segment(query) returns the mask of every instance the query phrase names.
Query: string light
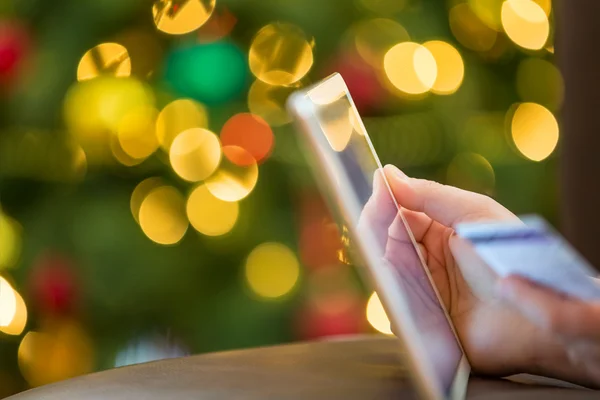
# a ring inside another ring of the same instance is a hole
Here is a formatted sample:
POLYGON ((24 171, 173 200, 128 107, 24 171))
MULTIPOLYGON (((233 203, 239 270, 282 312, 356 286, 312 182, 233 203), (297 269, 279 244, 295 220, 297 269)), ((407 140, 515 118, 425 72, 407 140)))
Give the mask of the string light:
POLYGON ((386 314, 382 304, 377 294, 374 292, 370 297, 367 304, 366 311, 366 316, 368 321, 373 328, 382 333, 389 335, 393 335, 390 322, 386 314))
POLYGON ((547 109, 539 104, 531 103, 521 103, 516 109, 512 118, 511 129, 513 141, 520 153, 527 158, 533 161, 541 161, 550 156, 556 147, 559 139, 559 126, 557 121, 553 114, 547 109))
POLYGON ((273 23, 262 28, 252 40, 249 53, 249 65, 252 72, 259 80, 271 85, 291 85, 303 78, 313 66, 313 56, 312 47, 303 31, 295 25, 284 23, 273 23))
POLYGON ((393 47, 385 54, 384 65, 385 71, 388 78, 393 85, 402 92, 415 95, 420 94, 424 94, 432 88, 437 78, 437 65, 435 59, 429 50, 423 46, 413 42, 404 42, 393 47))
POLYGON ((117 136, 120 147, 126 154, 135 159, 145 159, 156 151, 159 145, 155 134, 156 122, 158 111, 153 107, 142 107, 132 110, 123 117, 118 126, 117 136))
POLYGON ((27 320, 27 309, 24 301, 20 294, 15 290, 12 287, 5 279, 0 276, 0 332, 10 335, 20 335, 24 330, 27 320))
POLYGON ((502 14, 501 12, 502 25, 508 37, 516 44, 526 49, 533 50, 540 50, 545 46, 548 40, 550 32, 550 26, 548 18, 541 6, 531 0, 505 0, 502 5, 502 14))
POLYGON ((357 23, 351 30, 354 36, 354 44, 359 55, 374 68, 382 69, 384 57, 386 53, 390 48, 399 43, 409 41, 410 37, 405 28, 397 22, 389 19, 381 18, 374 18, 357 23))
POLYGON ((501 8, 504 0, 468 0, 468 4, 469 6, 480 20, 488 26, 493 29, 497 31, 501 31, 502 27, 501 20, 501 8))
POLYGON ((102 43, 87 51, 82 58, 79 63, 77 71, 77 80, 82 81, 94 78, 100 75, 107 75, 119 77, 126 77, 130 75, 132 67, 128 51, 123 45, 116 43, 102 43))
POLYGON ((182 132, 176 137, 171 146, 169 154, 170 162, 173 169, 181 178, 191 182, 197 182, 208 178, 217 168, 221 160, 221 146, 218 137, 213 133, 205 129, 199 128, 193 128, 182 132))
POLYGON ((172 245, 178 243, 184 236, 188 228, 188 221, 185 214, 185 200, 178 190, 170 186, 161 186, 151 191, 142 202, 139 213, 139 222, 140 226, 147 237, 158 244, 167 245, 172 245))
POLYGON ((12 287, 5 279, 0 276, 0 328, 9 326, 15 316, 17 308, 17 302, 16 298, 15 293, 12 287))
POLYGON ((186 209, 189 220, 194 229, 203 234, 209 236, 220 236, 228 233, 233 229, 239 216, 239 206, 237 202, 227 202, 219 199, 211 194, 205 185, 199 185, 193 190, 188 199, 186 209))
POLYGON ((208 117, 206 109, 202 104, 190 99, 179 99, 170 103, 162 109, 156 120, 156 133, 157 139, 160 145, 165 151, 169 151, 171 144, 177 135, 186 130, 194 128, 208 128, 208 117))
POLYGON ((0 270, 12 267, 17 263, 21 252, 21 238, 20 234, 21 228, 17 222, 0 211, 0 270))
POLYGON ((138 184, 133 191, 131 196, 130 203, 130 209, 135 220, 139 223, 139 215, 141 204, 151 191, 161 186, 165 186, 164 182, 161 178, 157 177, 152 177, 146 179, 138 184))
POLYGON ((484 52, 491 50, 496 42, 498 35, 497 31, 482 22, 480 18, 475 14, 470 6, 466 3, 461 3, 450 9, 449 16, 449 22, 451 30, 454 36, 461 44, 467 48, 475 51, 484 52))
POLYGON ((433 93, 444 95, 455 93, 463 82, 465 71, 464 63, 460 54, 453 46, 448 43, 441 41, 431 41, 422 45, 429 50, 435 59, 437 66, 437 77, 431 89, 433 93))
POLYGON ((220 134, 220 138, 223 146, 238 146, 245 150, 259 163, 264 162, 271 152, 274 144, 274 135, 268 123, 259 116, 248 113, 240 113, 231 117, 224 125, 220 134))
POLYGON ((109 140, 110 142, 110 148, 113 158, 120 163, 125 166, 130 167, 138 165, 144 161, 144 158, 137 159, 132 157, 123 150, 121 146, 117 137, 115 136, 110 136, 109 140))
POLYGON ((216 0, 156 0, 152 8, 153 19, 157 29, 168 34, 177 35, 185 34, 196 30, 208 21, 215 8, 216 0))
POLYGON ((290 94, 299 88, 292 86, 278 86, 266 84, 257 78, 249 89, 248 98, 248 107, 250 112, 261 117, 272 126, 276 127, 284 125, 291 121, 290 115, 285 108, 286 101, 290 94))
POLYGON ((255 293, 262 297, 272 299, 281 297, 289 293, 295 286, 299 278, 300 270, 299 263, 295 255, 287 246, 277 243, 265 243, 258 246, 251 252, 246 261, 245 268, 246 279, 249 286, 255 293))
POLYGON ((207 189, 216 197, 224 201, 235 202, 247 197, 252 191, 256 185, 259 173, 257 164, 252 155, 241 147, 233 146, 224 146, 222 150, 224 156, 217 171, 205 181, 207 189))
POLYGON ((94 349, 90 338, 80 325, 72 321, 55 321, 48 324, 39 332, 30 331, 23 338, 18 349, 18 361, 20 370, 23 376, 32 387, 40 386, 91 372, 94 364, 94 349))

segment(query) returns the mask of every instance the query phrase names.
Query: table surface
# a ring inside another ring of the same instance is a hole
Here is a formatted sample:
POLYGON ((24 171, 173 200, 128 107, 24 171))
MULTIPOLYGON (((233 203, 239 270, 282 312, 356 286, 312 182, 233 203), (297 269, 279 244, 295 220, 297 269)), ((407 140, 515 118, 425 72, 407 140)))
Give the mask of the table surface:
MULTIPOLYGON (((30 390, 9 398, 10 400, 107 399, 115 400, 126 399, 221 399, 225 398, 264 399, 412 399, 416 398, 406 377, 396 339, 370 336, 341 340, 333 340, 200 355, 159 361, 114 369, 84 376, 30 390)), ((537 398, 550 399, 599 399, 600 395, 593 391, 517 383, 506 380, 490 380, 473 377, 469 381, 468 399, 508 399, 513 400, 537 398)))

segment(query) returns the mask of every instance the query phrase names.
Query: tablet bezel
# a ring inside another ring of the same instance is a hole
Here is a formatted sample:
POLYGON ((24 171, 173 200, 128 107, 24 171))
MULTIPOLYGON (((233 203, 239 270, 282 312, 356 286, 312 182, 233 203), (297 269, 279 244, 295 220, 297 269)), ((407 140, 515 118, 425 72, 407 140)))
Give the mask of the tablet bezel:
MULTIPOLYGON (((356 108, 348 89, 340 74, 336 73, 308 88, 293 93, 288 100, 287 105, 289 111, 295 118, 296 123, 310 149, 308 153, 313 156, 310 163, 323 193, 327 193, 336 203, 335 207, 345 221, 358 254, 368 273, 367 278, 376 290, 393 326, 402 348, 407 356, 407 365, 418 392, 424 399, 461 399, 465 397, 470 369, 467 359, 461 346, 462 356, 454 376, 453 383, 446 394, 440 389, 434 372, 428 362, 424 360, 421 342, 404 295, 389 284, 395 277, 385 268, 375 267, 380 262, 371 250, 377 246, 368 235, 361 239, 355 232, 358 226, 352 226, 352 218, 348 218, 361 210, 360 203, 350 189, 352 186, 346 173, 336 179, 333 170, 344 170, 337 157, 329 157, 330 152, 322 150, 330 147, 314 111, 314 104, 308 97, 308 92, 325 83, 339 85, 340 91, 346 95, 357 115, 356 108), (411 323, 406 323, 407 318, 411 323)), ((362 121, 358 118, 370 151, 380 169, 382 166, 362 121)), ((431 282, 431 277, 418 247, 406 222, 402 216, 405 225, 425 271, 431 282)), ((441 300, 440 296, 432 282, 433 287, 454 335, 460 344, 450 317, 441 300)), ((383 178, 391 194, 389 183, 383 178)))

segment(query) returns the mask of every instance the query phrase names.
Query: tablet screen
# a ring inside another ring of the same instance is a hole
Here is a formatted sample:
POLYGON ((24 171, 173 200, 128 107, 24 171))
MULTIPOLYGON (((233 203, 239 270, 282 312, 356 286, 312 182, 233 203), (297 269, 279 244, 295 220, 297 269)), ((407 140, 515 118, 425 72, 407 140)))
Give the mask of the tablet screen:
MULTIPOLYGON (((401 292, 409 309, 418 338, 410 342, 418 344, 417 354, 428 364, 440 391, 448 395, 462 356, 462 352, 416 248, 412 234, 408 229, 401 210, 393 198, 380 168, 380 163, 372 148, 366 132, 341 76, 337 75, 308 91, 307 98, 312 104, 312 120, 318 124, 320 132, 326 139, 321 141, 331 163, 327 168, 332 172, 334 184, 340 185, 344 182, 352 187, 340 191, 354 197, 360 206, 353 208, 354 212, 346 213, 347 223, 356 230, 355 237, 370 236, 371 252, 380 263, 370 268, 388 268, 394 282, 389 282, 385 285, 401 292)), ((398 324, 406 322, 406 316, 402 316, 398 324)))

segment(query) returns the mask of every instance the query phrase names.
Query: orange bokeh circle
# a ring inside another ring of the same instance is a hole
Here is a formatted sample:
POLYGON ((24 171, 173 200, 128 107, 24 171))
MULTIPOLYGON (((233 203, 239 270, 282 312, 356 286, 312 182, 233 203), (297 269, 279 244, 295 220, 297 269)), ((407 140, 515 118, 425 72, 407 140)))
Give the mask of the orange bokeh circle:
MULTIPOLYGON (((228 157, 232 162, 242 165, 248 165, 247 163, 255 162, 259 164, 265 161, 271 153, 274 143, 274 135, 272 130, 268 123, 262 118, 256 115, 249 113, 239 113, 230 118, 222 128, 220 137, 223 146, 236 146, 245 150, 253 157, 252 161, 246 161, 247 157, 240 154, 233 154, 228 157)), ((232 153, 239 153, 233 149, 232 153)), ((226 152, 223 153, 227 156, 226 152)))

